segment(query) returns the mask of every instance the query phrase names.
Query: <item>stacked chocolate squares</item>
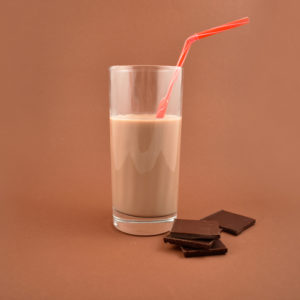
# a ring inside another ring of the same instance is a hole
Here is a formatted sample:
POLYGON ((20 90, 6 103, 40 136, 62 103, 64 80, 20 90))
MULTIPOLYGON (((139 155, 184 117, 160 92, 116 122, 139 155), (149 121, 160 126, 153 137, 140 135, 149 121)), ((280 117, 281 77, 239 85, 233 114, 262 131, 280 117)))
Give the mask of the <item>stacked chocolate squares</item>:
POLYGON ((216 255, 224 254, 227 252, 227 248, 220 239, 221 230, 234 235, 238 235, 251 226, 255 224, 255 219, 250 218, 223 210, 221 210, 200 220, 175 219, 170 234, 164 238, 164 242, 179 245, 185 257, 216 255))

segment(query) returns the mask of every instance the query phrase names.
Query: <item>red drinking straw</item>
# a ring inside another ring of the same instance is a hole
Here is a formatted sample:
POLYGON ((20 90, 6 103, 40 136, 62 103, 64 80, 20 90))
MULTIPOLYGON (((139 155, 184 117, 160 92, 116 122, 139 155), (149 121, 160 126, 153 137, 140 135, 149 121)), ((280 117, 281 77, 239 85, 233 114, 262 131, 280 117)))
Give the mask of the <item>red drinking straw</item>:
MULTIPOLYGON (((188 52, 192 44, 197 40, 228 30, 245 24, 249 23, 249 17, 245 17, 228 23, 227 23, 220 26, 209 29, 193 35, 187 38, 184 44, 183 48, 176 66, 181 67, 185 60, 188 52)), ((180 68, 177 68, 171 80, 166 94, 164 98, 160 102, 157 111, 156 118, 163 118, 166 112, 171 92, 179 73, 180 68)))

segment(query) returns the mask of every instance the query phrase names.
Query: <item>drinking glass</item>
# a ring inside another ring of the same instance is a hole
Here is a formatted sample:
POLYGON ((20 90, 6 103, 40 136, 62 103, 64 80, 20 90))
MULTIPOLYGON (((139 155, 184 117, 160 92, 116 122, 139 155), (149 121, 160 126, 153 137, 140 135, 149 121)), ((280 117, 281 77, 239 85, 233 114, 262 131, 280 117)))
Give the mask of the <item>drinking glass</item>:
POLYGON ((137 65, 110 67, 110 134, 113 223, 116 228, 123 232, 135 235, 154 235, 166 232, 170 230, 177 213, 181 133, 182 111, 182 68, 173 66, 137 65), (178 74, 170 96, 166 115, 162 118, 157 118, 156 113, 160 100, 165 97, 171 80, 175 70, 178 74))

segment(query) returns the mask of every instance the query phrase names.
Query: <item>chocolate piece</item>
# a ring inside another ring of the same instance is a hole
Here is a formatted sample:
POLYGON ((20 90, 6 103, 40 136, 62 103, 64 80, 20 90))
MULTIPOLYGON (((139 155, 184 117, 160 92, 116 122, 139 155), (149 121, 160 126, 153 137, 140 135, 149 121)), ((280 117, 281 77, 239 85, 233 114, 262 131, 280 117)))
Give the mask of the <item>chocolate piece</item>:
POLYGON ((238 235, 243 231, 255 224, 255 219, 250 218, 248 217, 233 213, 223 210, 208 216, 200 220, 214 221, 218 221, 220 228, 221 228, 226 232, 230 233, 234 235, 238 235))
POLYGON ((175 219, 174 222, 171 232, 172 237, 187 239, 216 239, 220 237, 220 229, 217 222, 213 221, 191 220, 179 219, 175 219))
POLYGON ((216 240, 215 240, 212 247, 208 249, 196 249, 183 246, 182 245, 181 249, 185 257, 207 256, 214 255, 218 255, 225 254, 227 251, 227 249, 220 239, 216 240))
POLYGON ((164 238, 164 242, 181 246, 185 246, 195 248, 200 248, 207 249, 212 247, 214 240, 210 240, 196 239, 191 240, 173 237, 171 234, 165 237, 164 238))

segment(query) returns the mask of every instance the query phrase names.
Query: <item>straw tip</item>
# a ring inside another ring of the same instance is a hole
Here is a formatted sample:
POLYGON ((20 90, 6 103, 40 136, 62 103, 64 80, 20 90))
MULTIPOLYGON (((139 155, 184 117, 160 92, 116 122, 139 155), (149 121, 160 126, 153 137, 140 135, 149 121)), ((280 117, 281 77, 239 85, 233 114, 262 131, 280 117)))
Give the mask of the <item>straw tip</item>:
POLYGON ((245 18, 244 16, 241 20, 245 22, 245 23, 249 23, 250 21, 250 19, 247 15, 245 18))

